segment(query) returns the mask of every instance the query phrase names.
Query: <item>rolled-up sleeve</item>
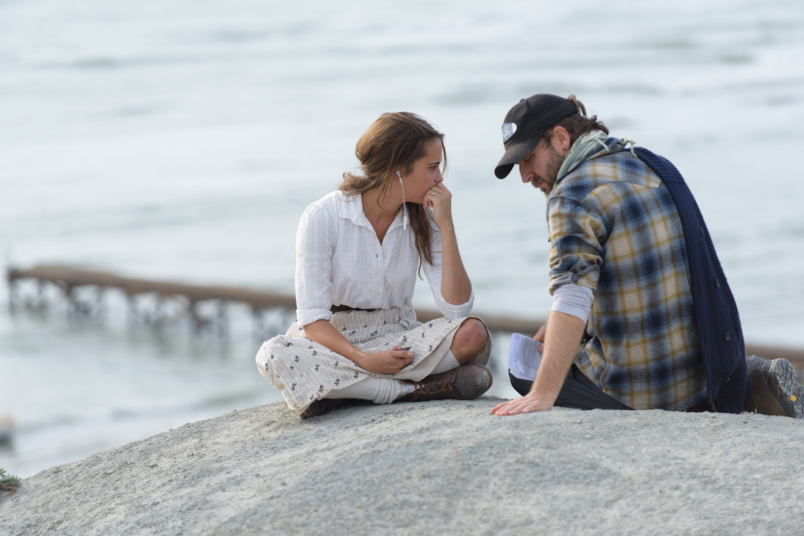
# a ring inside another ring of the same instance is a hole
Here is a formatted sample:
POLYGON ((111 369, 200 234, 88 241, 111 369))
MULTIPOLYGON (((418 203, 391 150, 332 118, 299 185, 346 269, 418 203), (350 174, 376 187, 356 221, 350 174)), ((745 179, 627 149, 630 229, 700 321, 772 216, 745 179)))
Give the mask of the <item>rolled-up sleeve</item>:
POLYGON ((559 198, 550 199, 548 207, 548 222, 551 246, 549 259, 550 271, 549 291, 552 295, 556 289, 566 284, 574 284, 594 291, 597 287, 604 256, 603 248, 608 236, 608 232, 603 217, 595 210, 582 203, 566 198, 559 198))
POLYGON ((443 250, 441 234, 437 227, 434 226, 431 245, 432 264, 428 264, 425 260, 422 264, 425 274, 430 286, 437 307, 444 317, 450 320, 465 317, 470 315, 473 307, 474 299, 474 294, 472 289, 469 299, 465 304, 455 305, 449 303, 443 298, 441 288, 442 282, 443 250))
POLYGON ((332 304, 331 300, 332 284, 331 278, 332 268, 332 259, 337 239, 337 216, 317 205, 311 205, 303 214, 298 227, 296 245, 296 264, 295 283, 297 307, 296 313, 298 323, 303 326, 322 319, 329 320, 333 317, 330 309, 332 304))

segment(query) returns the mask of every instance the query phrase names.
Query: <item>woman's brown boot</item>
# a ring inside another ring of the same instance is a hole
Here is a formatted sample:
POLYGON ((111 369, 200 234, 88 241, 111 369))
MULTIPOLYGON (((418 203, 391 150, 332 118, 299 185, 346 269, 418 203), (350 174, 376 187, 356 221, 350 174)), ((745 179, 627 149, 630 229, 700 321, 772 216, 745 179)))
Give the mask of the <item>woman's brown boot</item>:
POLYGON ((299 417, 303 420, 321 415, 339 407, 348 402, 352 402, 352 399, 330 399, 324 398, 313 402, 299 417))
POLYGON ((477 398, 488 390, 492 384, 492 375, 489 369, 482 365, 470 364, 438 374, 429 376, 418 382, 403 382, 412 384, 415 388, 414 392, 404 395, 395 401, 399 402, 413 402, 449 399, 460 399, 465 400, 477 398))

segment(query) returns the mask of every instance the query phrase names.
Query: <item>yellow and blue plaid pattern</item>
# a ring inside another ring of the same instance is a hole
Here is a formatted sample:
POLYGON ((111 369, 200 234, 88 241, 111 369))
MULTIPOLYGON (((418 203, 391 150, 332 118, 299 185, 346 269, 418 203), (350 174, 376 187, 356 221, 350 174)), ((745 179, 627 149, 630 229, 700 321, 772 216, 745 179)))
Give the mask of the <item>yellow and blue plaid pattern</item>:
POLYGON ((614 138, 609 138, 607 146, 578 164, 556 184, 548 200, 547 215, 551 242, 550 263, 550 293, 560 286, 572 283, 592 289, 596 295, 586 330, 591 338, 575 358, 575 364, 609 395, 635 409, 685 410, 706 397, 706 375, 700 352, 694 316, 688 263, 682 225, 670 193, 655 173, 614 138))

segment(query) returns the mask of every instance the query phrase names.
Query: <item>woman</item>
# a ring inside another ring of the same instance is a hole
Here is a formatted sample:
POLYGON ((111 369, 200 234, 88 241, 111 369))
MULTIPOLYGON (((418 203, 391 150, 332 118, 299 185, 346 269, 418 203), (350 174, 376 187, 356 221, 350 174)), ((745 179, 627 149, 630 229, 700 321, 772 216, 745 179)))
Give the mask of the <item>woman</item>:
POLYGON ((491 386, 491 374, 485 366, 490 355, 490 339, 482 321, 469 317, 475 296, 460 257, 451 212, 451 193, 443 184, 440 163, 447 164, 442 134, 414 113, 384 113, 359 139, 355 150, 363 174, 346 173, 339 189, 309 206, 300 220, 296 249, 296 279, 297 319, 286 334, 265 342, 255 358, 261 374, 283 393, 287 406, 303 418, 319 415, 351 399, 370 400, 377 404, 450 398, 475 399, 491 386), (411 302, 416 276, 423 268, 438 307, 445 317, 424 324, 418 323, 411 302))

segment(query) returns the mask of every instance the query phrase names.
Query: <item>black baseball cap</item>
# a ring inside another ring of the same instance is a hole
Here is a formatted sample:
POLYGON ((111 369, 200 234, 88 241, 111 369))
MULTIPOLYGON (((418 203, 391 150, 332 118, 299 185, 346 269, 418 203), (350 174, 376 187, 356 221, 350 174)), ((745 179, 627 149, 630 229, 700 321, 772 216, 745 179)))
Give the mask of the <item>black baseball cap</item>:
POLYGON ((543 133, 562 119, 578 111, 575 105, 570 100, 551 94, 538 94, 522 100, 511 108, 505 117, 502 127, 503 140, 506 152, 494 170, 498 179, 504 179, 510 172, 516 163, 526 158, 531 153, 538 143, 543 133))

